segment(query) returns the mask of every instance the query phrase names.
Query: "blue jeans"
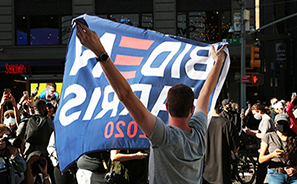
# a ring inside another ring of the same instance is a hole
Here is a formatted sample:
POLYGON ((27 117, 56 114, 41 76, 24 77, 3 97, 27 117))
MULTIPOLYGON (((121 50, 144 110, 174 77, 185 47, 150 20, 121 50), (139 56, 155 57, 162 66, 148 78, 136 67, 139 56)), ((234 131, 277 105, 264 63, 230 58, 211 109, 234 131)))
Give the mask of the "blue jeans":
POLYGON ((269 169, 267 170, 268 178, 268 183, 271 184, 297 184, 297 174, 294 175, 290 177, 288 174, 278 173, 280 172, 273 170, 269 169))

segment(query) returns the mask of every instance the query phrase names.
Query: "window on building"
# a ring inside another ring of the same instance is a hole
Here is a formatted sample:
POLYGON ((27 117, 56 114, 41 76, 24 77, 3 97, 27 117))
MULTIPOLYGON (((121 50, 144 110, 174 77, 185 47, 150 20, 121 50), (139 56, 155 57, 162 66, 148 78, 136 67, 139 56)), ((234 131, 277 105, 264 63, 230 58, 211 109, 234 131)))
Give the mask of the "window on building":
POLYGON ((71 24, 72 16, 68 15, 64 16, 42 15, 33 15, 29 16, 16 16, 16 45, 52 45, 67 44, 69 36, 71 32, 71 24))
POLYGON ((27 21, 28 17, 24 16, 18 16, 14 19, 16 19, 16 35, 17 45, 27 45, 28 41, 28 30, 27 21))
POLYGON ((72 16, 68 15, 69 16, 65 15, 67 16, 62 16, 61 19, 61 40, 62 44, 68 44, 68 42, 71 32, 71 26, 72 16))
POLYGON ((185 12, 180 12, 179 14, 178 12, 177 19, 177 31, 178 31, 177 35, 181 37, 188 37, 187 34, 187 17, 185 12))
POLYGON ((16 45, 52 45, 67 44, 69 36, 71 31, 72 7, 72 0, 46 0, 42 1, 22 0, 15 0, 14 6, 15 18, 16 45))
POLYGON ((153 0, 141 0, 143 1, 135 0, 109 0, 107 1, 95 1, 95 14, 100 16, 101 17, 107 17, 107 18, 117 22, 128 24, 133 26, 142 28, 147 29, 153 29, 153 0))
POLYGON ((228 30, 230 29, 231 23, 231 15, 230 11, 226 11, 222 13, 221 20, 222 20, 221 25, 221 29, 222 39, 227 38, 229 33, 228 30))
POLYGON ((111 19, 117 22, 124 23, 130 25, 132 25, 136 27, 139 27, 139 15, 137 14, 111 14, 110 16, 110 20, 111 19))
POLYGON ((141 28, 148 29, 152 30, 153 28, 153 15, 148 13, 146 14, 142 14, 142 17, 141 28))
POLYGON ((41 15, 37 16, 31 16, 30 19, 30 45, 58 45, 59 43, 59 23, 58 16, 44 16, 46 15, 40 16, 41 15))
POLYGON ((203 11, 199 12, 177 12, 177 32, 178 36, 189 38, 196 41, 205 42, 209 43, 214 42, 221 41, 222 38, 226 38, 228 36, 228 32, 230 25, 230 11, 226 11, 222 13, 215 11, 203 11))

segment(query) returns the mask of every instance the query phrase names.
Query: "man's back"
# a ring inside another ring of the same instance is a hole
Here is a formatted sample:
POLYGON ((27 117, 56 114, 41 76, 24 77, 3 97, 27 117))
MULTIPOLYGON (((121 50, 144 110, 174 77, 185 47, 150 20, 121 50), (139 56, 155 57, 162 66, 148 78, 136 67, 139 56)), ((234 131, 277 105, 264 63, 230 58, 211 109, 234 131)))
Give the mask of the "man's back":
POLYGON ((24 139, 24 155, 28 155, 32 152, 38 150, 42 152, 43 154, 47 155, 47 147, 51 133, 54 129, 53 123, 51 119, 42 116, 38 114, 36 114, 32 116, 21 122, 20 126, 18 127, 17 134, 18 136, 22 136, 24 139), (42 120, 34 117, 41 117, 45 119, 45 123, 44 126, 40 127, 35 127, 38 128, 34 130, 30 130, 30 126, 29 125, 31 122, 31 124, 36 123, 36 125, 41 122, 33 122, 38 120, 40 121, 42 120), (28 135, 30 131, 34 131, 29 134, 31 134, 33 142, 27 140, 31 139, 27 136, 30 136, 28 135), (40 142, 37 141, 39 140, 40 142))
POLYGON ((150 137, 149 138, 151 142, 151 149, 149 166, 150 184, 155 183, 157 184, 166 182, 167 183, 200 183, 202 176, 202 171, 203 157, 205 149, 206 116, 203 112, 197 111, 189 121, 189 125, 192 129, 192 133, 188 133, 174 126, 167 126, 163 123, 161 119, 157 118, 156 125, 150 137))
POLYGON ((207 182, 212 183, 231 183, 231 166, 230 168, 231 160, 231 151, 235 150, 239 145, 239 140, 237 132, 234 125, 228 120, 222 117, 218 116, 213 116, 209 125, 208 130, 206 136, 207 142, 207 146, 205 154, 205 160, 203 177, 207 182))

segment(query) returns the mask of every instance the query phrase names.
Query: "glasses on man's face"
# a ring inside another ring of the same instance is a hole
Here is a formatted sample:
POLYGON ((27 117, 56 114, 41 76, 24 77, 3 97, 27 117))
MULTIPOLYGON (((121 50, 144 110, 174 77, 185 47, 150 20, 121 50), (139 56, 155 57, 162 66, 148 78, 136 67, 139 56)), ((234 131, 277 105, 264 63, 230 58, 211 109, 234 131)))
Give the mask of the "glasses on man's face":
POLYGON ((52 93, 56 92, 56 90, 51 90, 52 93))

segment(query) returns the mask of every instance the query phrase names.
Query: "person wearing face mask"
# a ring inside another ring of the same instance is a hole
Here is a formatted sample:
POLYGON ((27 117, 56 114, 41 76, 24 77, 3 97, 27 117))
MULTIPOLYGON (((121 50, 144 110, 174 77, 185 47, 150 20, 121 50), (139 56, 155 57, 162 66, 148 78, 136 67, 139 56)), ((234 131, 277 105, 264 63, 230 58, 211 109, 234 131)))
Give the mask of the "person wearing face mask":
POLYGON ((279 113, 275 118, 275 123, 276 131, 270 132, 265 135, 262 139, 260 152, 259 157, 259 163, 268 163, 268 167, 267 171, 269 184, 277 184, 281 183, 288 184, 297 184, 297 161, 296 156, 292 155, 292 153, 295 154, 297 148, 296 141, 291 141, 295 139, 293 136, 294 134, 289 126, 290 120, 288 113, 279 113))
MULTIPOLYGON (((243 130, 246 134, 251 135, 258 138, 258 139, 262 139, 264 135, 268 132, 274 131, 275 130, 275 126, 270 116, 266 114, 263 105, 257 103, 252 106, 252 111, 253 115, 256 120, 261 120, 258 127, 258 130, 252 130, 248 128, 244 128, 243 130)), ((264 182, 266 175, 266 171, 267 163, 263 163, 258 165, 257 173, 256 184, 261 184, 264 182)))
POLYGON ((15 114, 14 116, 14 111, 12 110, 7 110, 4 114, 4 119, 3 124, 7 126, 11 129, 15 129, 17 127, 16 123, 15 114))
POLYGON ((263 105, 259 104, 254 104, 252 107, 252 111, 253 115, 256 120, 261 120, 258 127, 258 130, 252 130, 248 128, 242 129, 248 134, 254 136, 260 139, 262 139, 262 138, 267 132, 274 131, 275 127, 273 121, 270 116, 265 113, 265 109, 264 109, 263 105))
POLYGON ((240 128, 241 120, 240 122, 240 117, 239 113, 236 112, 232 110, 232 104, 229 99, 225 99, 222 101, 223 111, 218 114, 222 117, 227 119, 232 122, 235 126, 237 132, 239 132, 240 128))
POLYGON ((7 94, 4 93, 1 100, 0 105, 0 118, 1 124, 4 124, 8 126, 12 129, 17 127, 20 121, 20 114, 18 109, 17 106, 15 99, 11 93, 7 94), (13 110, 10 109, 8 110, 3 114, 3 110, 6 103, 11 103, 13 110), (3 120, 2 117, 2 116, 4 116, 3 120))

